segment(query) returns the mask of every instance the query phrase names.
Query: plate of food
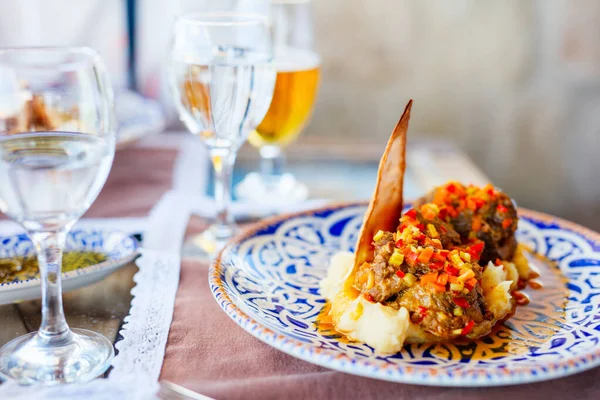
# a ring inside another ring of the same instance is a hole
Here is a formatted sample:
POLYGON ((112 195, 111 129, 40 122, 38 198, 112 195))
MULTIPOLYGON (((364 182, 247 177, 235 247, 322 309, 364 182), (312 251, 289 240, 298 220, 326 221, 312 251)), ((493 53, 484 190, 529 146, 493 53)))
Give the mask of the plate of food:
MULTIPOLYGON (((62 283, 63 291, 70 291, 90 284, 99 281, 117 269, 132 261, 139 255, 139 244, 137 240, 123 232, 114 230, 88 229, 75 229, 68 234, 63 258, 62 283)), ((0 236, 0 305, 41 297, 41 282, 34 246, 26 234, 0 236)))
POLYGON ((374 194, 369 204, 340 204, 270 219, 252 226, 226 246, 212 266, 209 275, 211 289, 219 305, 239 326, 266 343, 299 359, 347 373, 396 382, 444 386, 493 386, 533 382, 561 377, 600 365, 600 234, 555 217, 517 207, 507 194, 490 184, 482 187, 450 181, 410 204, 403 204, 402 194, 406 137, 412 102, 409 102, 382 155, 374 194))

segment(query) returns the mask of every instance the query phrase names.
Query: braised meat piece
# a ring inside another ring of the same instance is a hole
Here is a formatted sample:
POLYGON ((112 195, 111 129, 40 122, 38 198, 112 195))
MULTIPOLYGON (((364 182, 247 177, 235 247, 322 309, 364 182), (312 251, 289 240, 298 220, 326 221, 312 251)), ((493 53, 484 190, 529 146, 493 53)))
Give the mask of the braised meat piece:
POLYGON ((374 241, 375 253, 374 260, 370 263, 363 264, 358 270, 356 274, 354 286, 364 294, 368 295, 376 302, 382 302, 389 298, 394 296, 407 287, 406 283, 396 272, 400 266, 394 266, 389 264, 389 260, 394 252, 395 246, 394 233, 386 232, 374 241))
POLYGON ((499 258, 504 260, 511 259, 515 252, 517 243, 514 234, 517 228, 518 218, 516 208, 510 198, 504 193, 494 188, 490 185, 480 189, 472 186, 465 187, 454 181, 433 190, 414 204, 416 209, 428 203, 436 204, 442 211, 442 218, 450 224, 460 236, 463 243, 476 239, 481 240, 486 244, 479 262, 484 265, 499 258))

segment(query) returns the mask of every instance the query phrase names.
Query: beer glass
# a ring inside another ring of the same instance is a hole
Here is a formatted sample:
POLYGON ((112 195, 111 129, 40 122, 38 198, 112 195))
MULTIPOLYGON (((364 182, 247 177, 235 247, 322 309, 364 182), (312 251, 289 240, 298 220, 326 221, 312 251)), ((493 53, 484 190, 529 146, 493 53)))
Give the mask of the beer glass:
POLYGON ((260 174, 250 173, 236 189, 236 193, 239 197, 263 202, 275 199, 279 201, 303 201, 307 194, 305 186, 299 183, 289 174, 284 174, 284 160, 283 149, 295 141, 309 121, 316 101, 320 74, 320 60, 313 48, 313 32, 310 0, 272 0, 269 10, 269 22, 273 33, 274 49, 274 64, 277 71, 277 75, 272 102, 266 115, 260 124, 249 136, 249 143, 258 149, 261 157, 260 174))

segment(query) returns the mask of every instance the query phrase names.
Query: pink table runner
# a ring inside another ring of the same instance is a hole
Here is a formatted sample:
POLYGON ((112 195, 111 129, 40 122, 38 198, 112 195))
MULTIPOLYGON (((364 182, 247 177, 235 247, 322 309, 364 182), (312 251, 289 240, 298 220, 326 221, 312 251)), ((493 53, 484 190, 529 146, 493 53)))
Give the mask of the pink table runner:
POLYGON ((84 217, 95 217, 99 218, 112 217, 144 217, 166 191, 170 189, 172 185, 174 166, 178 153, 178 148, 129 147, 119 151, 115 154, 114 163, 106 183, 98 198, 84 217))
MULTIPOLYGON (((496 388, 468 389, 452 389, 390 383, 344 374, 313 365, 290 356, 268 346, 244 331, 226 316, 213 298, 208 285, 208 264, 187 259, 182 263, 181 276, 161 377, 202 394, 219 399, 359 399, 390 398, 413 399, 483 399, 490 400, 572 398, 577 399, 600 399, 600 368, 566 378, 542 383, 496 388)), ((190 222, 189 234, 200 232, 204 227, 202 222, 196 219, 190 222)))

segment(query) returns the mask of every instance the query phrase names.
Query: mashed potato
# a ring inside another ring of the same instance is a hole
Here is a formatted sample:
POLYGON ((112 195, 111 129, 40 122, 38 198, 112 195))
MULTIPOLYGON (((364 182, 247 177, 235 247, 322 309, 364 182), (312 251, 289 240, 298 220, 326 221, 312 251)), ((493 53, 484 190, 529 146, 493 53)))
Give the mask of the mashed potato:
POLYGON ((340 252, 333 256, 329 268, 327 277, 320 282, 321 292, 327 300, 331 302, 332 307, 330 312, 333 317, 336 328, 339 332, 343 333, 351 339, 367 343, 377 351, 383 353, 395 353, 401 349, 405 341, 410 322, 409 313, 404 307, 398 310, 381 304, 367 301, 361 296, 354 298, 344 290, 344 284, 352 271, 354 255, 348 252, 340 252))
MULTIPOLYGON (((421 342, 430 335, 422 331, 419 325, 411 323, 408 311, 404 308, 397 309, 377 303, 373 303, 344 289, 345 283, 350 277, 352 271, 354 254, 347 252, 340 252, 332 257, 327 276, 320 283, 321 293, 331 304, 330 314, 338 331, 346 335, 351 339, 366 343, 381 353, 395 353, 400 351, 405 342, 421 342)), ((511 286, 515 284, 519 274, 514 264, 510 263, 498 266, 490 263, 483 273, 481 282, 483 293, 489 309, 497 320, 506 317, 513 309, 511 286)))

